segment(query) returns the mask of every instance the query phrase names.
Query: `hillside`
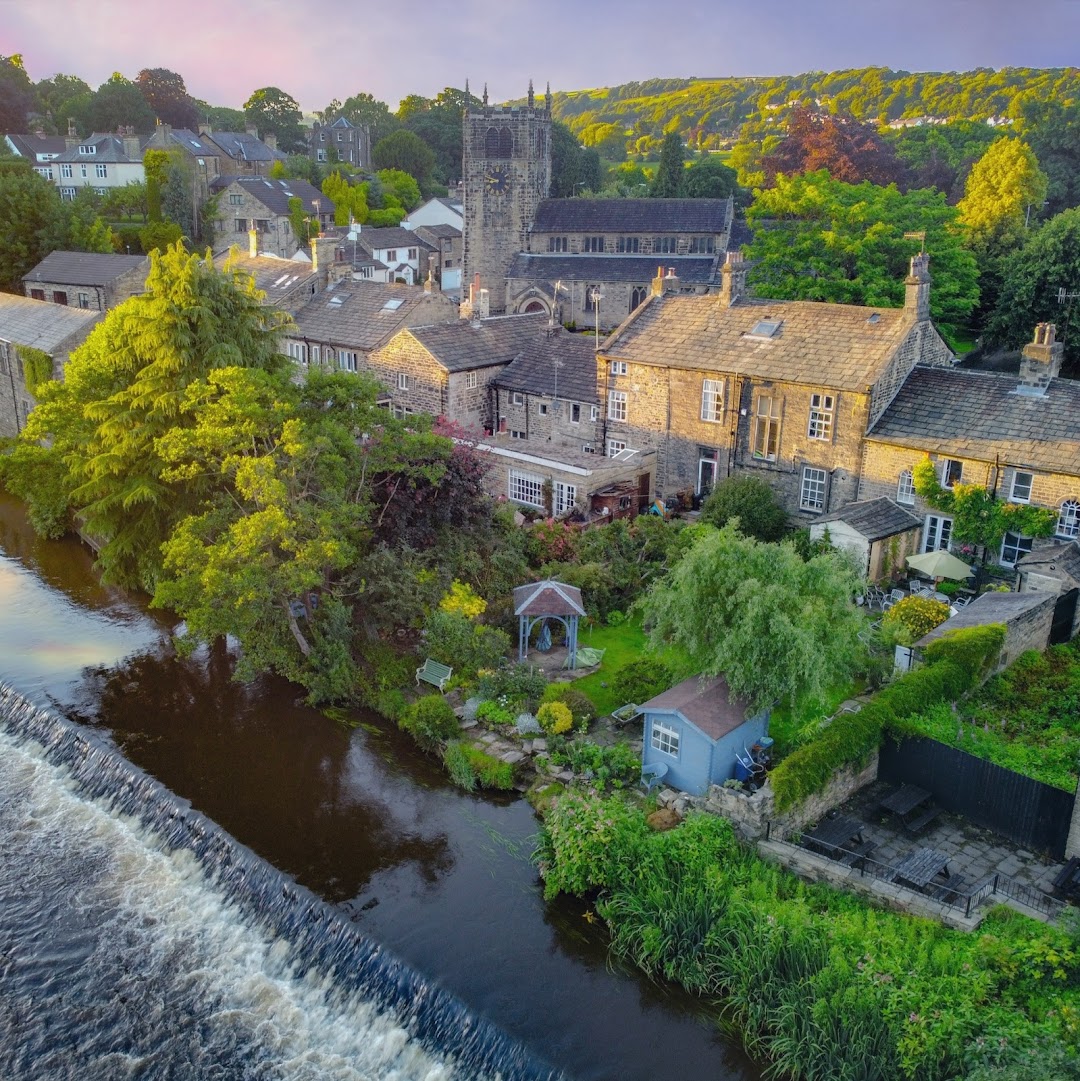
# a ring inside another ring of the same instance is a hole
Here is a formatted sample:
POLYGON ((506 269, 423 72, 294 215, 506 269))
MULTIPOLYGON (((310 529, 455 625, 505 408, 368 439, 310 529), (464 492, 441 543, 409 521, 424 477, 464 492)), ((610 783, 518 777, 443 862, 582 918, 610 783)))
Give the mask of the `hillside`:
POLYGON ((981 121, 1014 115, 1020 96, 1069 103, 1080 100, 1080 67, 1050 69, 1010 68, 941 73, 935 72, 913 73, 882 68, 868 68, 775 77, 659 79, 607 88, 554 93, 553 112, 588 146, 597 146, 605 156, 614 157, 621 143, 629 153, 645 153, 668 131, 677 130, 691 146, 715 149, 734 138, 743 122, 764 120, 795 101, 808 99, 831 111, 884 122, 908 117, 927 116, 981 121))

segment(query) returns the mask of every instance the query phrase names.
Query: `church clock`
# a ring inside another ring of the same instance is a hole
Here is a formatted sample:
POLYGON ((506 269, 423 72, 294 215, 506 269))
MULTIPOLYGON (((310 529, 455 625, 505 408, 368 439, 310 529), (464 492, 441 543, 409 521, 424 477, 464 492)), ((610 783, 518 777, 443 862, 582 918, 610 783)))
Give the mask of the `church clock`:
POLYGON ((489 165, 485 175, 485 182, 488 190, 496 194, 506 194, 510 187, 510 171, 508 165, 489 165))

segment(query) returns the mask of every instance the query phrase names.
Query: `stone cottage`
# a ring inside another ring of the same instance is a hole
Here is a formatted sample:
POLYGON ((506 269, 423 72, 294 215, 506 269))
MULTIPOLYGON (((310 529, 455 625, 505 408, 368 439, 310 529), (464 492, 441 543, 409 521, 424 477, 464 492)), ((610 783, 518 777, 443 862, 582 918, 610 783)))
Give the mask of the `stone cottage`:
POLYGON ((98 311, 107 311, 132 296, 142 292, 149 269, 149 257, 143 256, 61 251, 53 251, 23 277, 25 294, 32 299, 98 311))

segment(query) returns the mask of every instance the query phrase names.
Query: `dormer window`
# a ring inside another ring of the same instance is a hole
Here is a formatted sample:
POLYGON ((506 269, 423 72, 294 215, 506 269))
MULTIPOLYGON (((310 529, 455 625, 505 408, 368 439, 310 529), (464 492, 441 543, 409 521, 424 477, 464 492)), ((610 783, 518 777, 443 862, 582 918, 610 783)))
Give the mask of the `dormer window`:
POLYGON ((90 144, 81 144, 79 147, 79 155, 92 155, 96 154, 96 145, 90 144))

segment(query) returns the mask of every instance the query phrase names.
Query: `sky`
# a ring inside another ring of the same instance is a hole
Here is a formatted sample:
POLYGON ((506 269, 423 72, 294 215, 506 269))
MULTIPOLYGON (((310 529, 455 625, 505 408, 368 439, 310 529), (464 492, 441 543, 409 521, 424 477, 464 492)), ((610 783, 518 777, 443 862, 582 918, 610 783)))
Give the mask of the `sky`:
POLYGON ((806 71, 877 65, 914 71, 1011 66, 1056 67, 1080 63, 1080 0, 761 0, 553 0, 527 4, 521 0, 458 0, 454 3, 403 4, 376 0, 342 0, 313 6, 299 0, 61 0, 0 0, 0 55, 20 54, 33 81, 61 73, 79 75, 95 88, 117 70, 131 79, 144 67, 165 67, 184 76, 189 93, 214 105, 240 107, 254 89, 273 85, 290 93, 307 113, 364 91, 396 108, 400 99, 413 93, 431 97, 447 86, 462 88, 467 78, 475 94, 487 83, 493 102, 523 96, 531 77, 539 93, 549 81, 553 90, 581 89, 659 77, 794 74, 806 71))

